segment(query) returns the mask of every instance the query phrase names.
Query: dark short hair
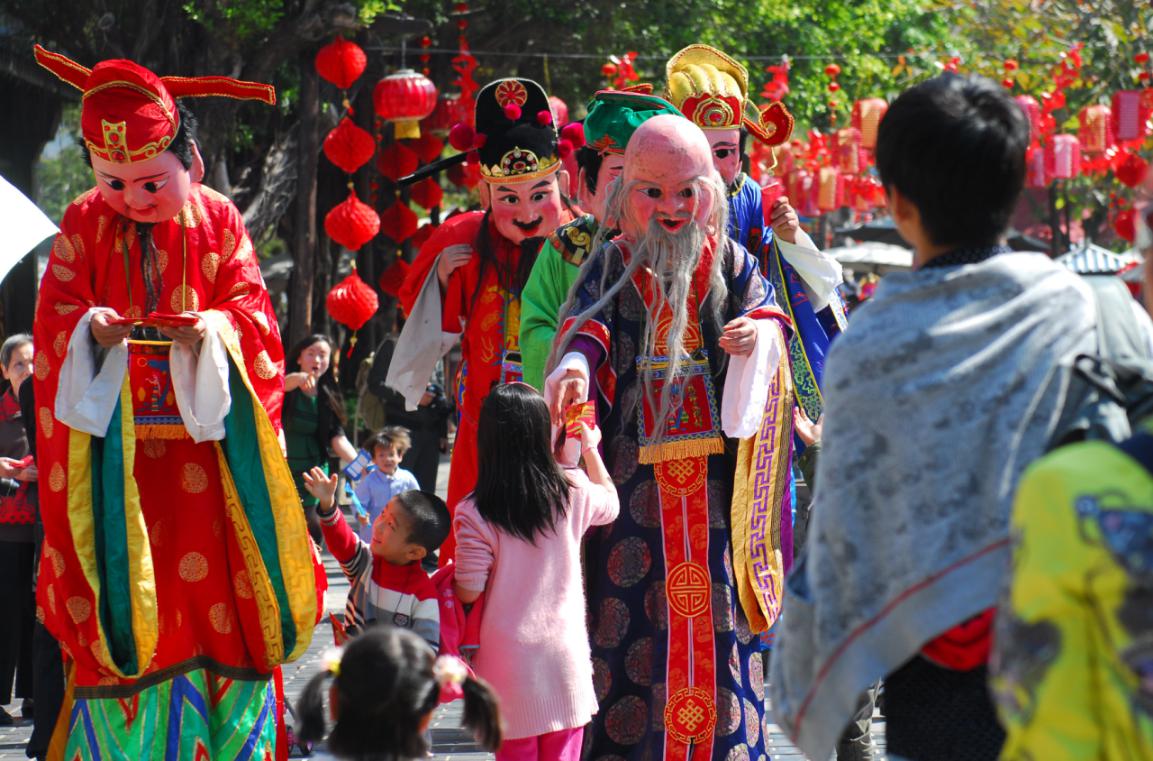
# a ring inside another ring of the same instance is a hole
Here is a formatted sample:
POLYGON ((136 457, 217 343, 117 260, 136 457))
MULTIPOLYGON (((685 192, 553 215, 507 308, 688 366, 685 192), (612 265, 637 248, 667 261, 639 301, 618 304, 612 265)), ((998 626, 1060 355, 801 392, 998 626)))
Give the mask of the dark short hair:
MULTIPOLYGON (((192 147, 195 140, 198 122, 193 112, 181 101, 177 100, 176 105, 180 118, 180 122, 177 132, 168 146, 165 150, 174 153, 186 171, 191 168, 193 159, 192 147)), ((82 138, 78 145, 87 164, 91 167, 91 156, 82 138)))
POLYGON ((391 445, 396 448, 399 454, 404 455, 412 446, 410 431, 402 426, 386 426, 366 439, 363 445, 363 449, 375 457, 375 447, 391 445))
POLYGON ((444 501, 434 494, 417 490, 410 490, 399 494, 396 498, 408 515, 408 542, 422 546, 429 553, 436 551, 448 536, 451 529, 451 517, 444 501))
POLYGON ((599 171, 603 162, 603 157, 600 153, 587 146, 583 146, 576 151, 576 160, 578 167, 584 171, 585 177, 585 182, 590 193, 596 193, 599 171))
POLYGON ((885 189, 894 188, 918 208, 925 231, 933 243, 940 246, 972 246, 994 244, 1005 232, 1024 185, 1026 151, 1030 138, 1029 125, 1023 112, 1002 87, 987 78, 946 73, 908 89, 895 100, 880 124, 876 149, 876 164, 885 189))

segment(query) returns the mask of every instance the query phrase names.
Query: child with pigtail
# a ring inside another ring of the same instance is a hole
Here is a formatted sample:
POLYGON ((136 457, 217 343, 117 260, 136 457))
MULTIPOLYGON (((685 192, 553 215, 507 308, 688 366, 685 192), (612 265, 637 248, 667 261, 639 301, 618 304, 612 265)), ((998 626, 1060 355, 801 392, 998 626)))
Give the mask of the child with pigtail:
POLYGON ((316 742, 323 738, 326 730, 323 687, 330 677, 329 704, 334 725, 328 735, 328 750, 337 757, 356 760, 399 761, 424 758, 430 752, 426 734, 433 712, 443 694, 446 699, 464 698, 463 726, 471 730, 484 750, 495 750, 501 743, 501 723, 496 697, 486 683, 470 675, 465 663, 454 656, 436 657, 426 642, 408 630, 388 626, 369 628, 340 650, 333 650, 324 664, 325 668, 310 680, 296 705, 300 723, 298 735, 303 742, 316 742))

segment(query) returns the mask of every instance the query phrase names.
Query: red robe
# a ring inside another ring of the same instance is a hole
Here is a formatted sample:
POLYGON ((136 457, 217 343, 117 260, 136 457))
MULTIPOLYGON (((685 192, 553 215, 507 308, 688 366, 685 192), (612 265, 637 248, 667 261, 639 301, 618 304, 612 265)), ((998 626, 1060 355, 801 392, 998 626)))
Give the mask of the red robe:
MULTIPOLYGON (((457 407, 459 419, 452 457, 446 503, 453 514, 457 503, 475 488, 477 476, 476 435, 480 407, 489 390, 496 383, 520 380, 520 293, 512 294, 499 285, 495 268, 490 265, 484 268, 482 288, 476 291, 481 275, 481 261, 475 251, 484 213, 477 211, 456 215, 438 227, 421 248, 400 292, 401 305, 407 314, 411 310, 426 279, 436 276, 432 266, 440 252, 451 245, 464 244, 474 247, 474 254, 467 263, 452 273, 443 294, 443 331, 461 334, 462 362, 457 381, 457 407)), ((503 266, 517 272, 522 249, 500 234, 490 220, 488 227, 494 257, 503 266)), ((441 565, 455 555, 455 539, 451 534, 440 550, 441 565)), ((560 224, 572 221, 572 213, 563 211, 560 224)))
MULTIPOLYGON (((86 487, 86 451, 102 440, 105 451, 112 451, 113 439, 88 441, 54 417, 54 408, 60 372, 78 321, 91 306, 109 306, 125 316, 143 315, 145 287, 136 225, 117 215, 94 189, 75 200, 66 211, 41 286, 36 315, 34 373, 37 412, 41 510, 45 533, 38 592, 39 613, 74 661, 77 699, 127 695, 181 674, 202 670, 211 676, 263 682, 286 654, 260 646, 262 587, 251 580, 253 545, 239 541, 226 501, 219 442, 196 443, 190 438, 148 438, 137 425, 132 450, 124 448, 126 479, 134 478, 145 531, 127 535, 129 552, 147 559, 134 567, 131 587, 133 620, 152 618, 141 630, 155 629, 155 646, 139 648, 134 668, 109 665, 109 619, 101 611, 92 582, 92 542, 99 553, 103 539, 78 533, 76 492, 86 487), (140 593, 151 598, 153 585, 155 610, 140 613, 140 593)), ((153 234, 162 281, 157 312, 217 310, 236 332, 250 389, 250 420, 262 416, 260 405, 278 430, 283 393, 283 351, 276 319, 262 280, 257 259, 238 210, 226 198, 206 187, 194 185, 188 202, 177 218, 154 225, 153 234)), ((303 541, 296 537, 298 504, 286 504, 279 471, 268 453, 276 438, 267 422, 258 422, 256 478, 263 461, 271 504, 271 525, 289 527, 280 532, 280 569, 284 583, 298 590, 316 583, 301 576, 303 541)), ((285 640, 286 650, 307 643, 312 626, 295 628, 295 643, 285 640)), ((120 563, 124 557, 107 557, 105 563, 120 563)), ((304 562, 311 575, 312 565, 305 549, 304 562)), ((231 394, 236 410, 237 386, 231 394)))

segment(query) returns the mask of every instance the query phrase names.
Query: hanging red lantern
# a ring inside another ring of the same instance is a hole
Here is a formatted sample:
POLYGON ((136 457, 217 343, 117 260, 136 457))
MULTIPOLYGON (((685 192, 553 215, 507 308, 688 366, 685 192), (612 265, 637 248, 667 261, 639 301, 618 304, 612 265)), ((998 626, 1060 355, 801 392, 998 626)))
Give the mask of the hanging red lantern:
POLYGON ((861 150, 861 139, 860 130, 852 127, 839 129, 835 134, 835 148, 837 160, 837 167, 846 174, 855 175, 861 171, 862 165, 860 154, 861 150))
POLYGON ((1038 146, 1032 145, 1027 148, 1026 155, 1026 188, 1046 188, 1049 183, 1049 176, 1046 168, 1045 151, 1038 146))
POLYGON ((1136 235, 1136 209, 1129 208, 1119 212, 1114 220, 1113 227, 1114 232, 1122 239, 1130 243, 1134 242, 1136 235))
POLYGON ((403 177, 413 173, 419 166, 419 157, 413 150, 399 143, 392 143, 381 150, 377 157, 376 167, 380 174, 394 182, 403 177))
POLYGON ((1105 152, 1114 142, 1112 135, 1111 112, 1108 106, 1097 104, 1084 107, 1079 114, 1079 135, 1083 151, 1093 154, 1105 152))
POLYGON ((432 209, 440 206, 443 198, 443 190, 434 178, 429 177, 413 185, 410 194, 411 199, 420 206, 425 209, 432 209))
POLYGON ((836 78, 841 72, 841 67, 834 63, 830 63, 825 67, 824 72, 828 77, 832 78, 836 78))
POLYGON ((413 235, 417 230, 419 223, 417 216, 406 203, 398 199, 382 213, 380 219, 380 227, 384 234, 398 244, 402 243, 413 235))
POLYGON ((431 134, 424 132, 419 139, 409 141, 407 145, 418 157, 421 162, 426 163, 430 163, 439 158, 444 148, 444 142, 431 134))
POLYGON ((379 309, 379 298, 375 290, 362 279, 354 267, 351 273, 329 291, 325 300, 326 309, 333 319, 354 331, 359 330, 379 309))
POLYGON ((1024 112, 1029 122, 1031 135, 1031 141, 1037 142, 1044 133, 1042 128, 1041 119, 1042 114, 1040 105, 1034 97, 1027 95, 1019 95, 1013 99, 1024 112))
POLYGON ((1120 151, 1115 159, 1114 168, 1114 173, 1117 179, 1126 186, 1132 188, 1136 187, 1144 181, 1148 173, 1149 163, 1138 154, 1128 151, 1120 151))
POLYGON ((437 91, 430 79, 410 69, 403 69, 379 81, 374 90, 373 97, 375 110, 378 115, 395 124, 395 135, 397 139, 412 139, 420 136, 419 122, 433 113, 437 104, 437 91))
POLYGON ((888 103, 882 98, 869 98, 855 102, 851 112, 851 126, 860 131, 860 146, 871 151, 875 148, 878 128, 881 120, 887 111, 888 103))
POLYGON ((441 94, 433 111, 422 123, 423 131, 445 136, 455 124, 465 120, 461 103, 461 96, 458 92, 449 94, 441 94))
POLYGON ((429 221, 420 226, 411 239, 411 243, 413 247, 419 250, 429 238, 436 229, 429 221))
POLYGON ((333 164, 350 174, 355 172, 370 160, 375 150, 375 142, 371 134, 358 126, 346 116, 325 138, 323 146, 324 153, 333 164))
POLYGON ((363 74, 367 64, 366 53, 356 44, 338 36, 335 40, 318 51, 314 64, 317 72, 324 79, 342 90, 347 89, 363 74))
POLYGON ((328 236, 345 248, 355 251, 376 236, 380 229, 381 221, 373 209, 359 200, 354 190, 350 190, 348 198, 329 211, 325 218, 324 226, 328 236))
POLYGON ((1112 111, 1113 129, 1115 137, 1118 141, 1127 141, 1143 138, 1147 132, 1147 122, 1150 115, 1149 108, 1143 99, 1141 90, 1126 90, 1114 93, 1112 100, 1112 111))
POLYGON ((1061 134, 1053 136, 1045 147, 1045 163, 1048 176, 1054 179, 1070 179, 1081 173, 1081 148, 1079 139, 1072 135, 1061 134))
POLYGON ((410 266, 406 261, 398 256, 382 273, 378 281, 378 285, 383 293, 396 298, 407 276, 410 266))
POLYGON ((818 177, 817 208, 823 212, 833 211, 844 205, 844 177, 836 167, 829 166, 820 168, 818 177))

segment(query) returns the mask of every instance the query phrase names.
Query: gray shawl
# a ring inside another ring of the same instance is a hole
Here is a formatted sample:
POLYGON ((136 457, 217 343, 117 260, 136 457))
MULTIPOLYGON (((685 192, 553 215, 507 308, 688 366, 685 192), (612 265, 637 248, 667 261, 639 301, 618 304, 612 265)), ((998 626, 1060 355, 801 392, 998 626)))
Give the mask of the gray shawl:
POLYGON ((807 547, 787 580, 782 622, 770 668, 773 716, 808 757, 828 758, 863 689, 909 660, 929 640, 967 618, 995 605, 1009 566, 1009 518, 1014 489, 1025 465, 1042 453, 1063 404, 1068 378, 1065 363, 1076 353, 1094 351, 1092 297, 1081 280, 1040 254, 1002 254, 977 264, 888 275, 830 350, 824 376, 825 426, 807 547))

